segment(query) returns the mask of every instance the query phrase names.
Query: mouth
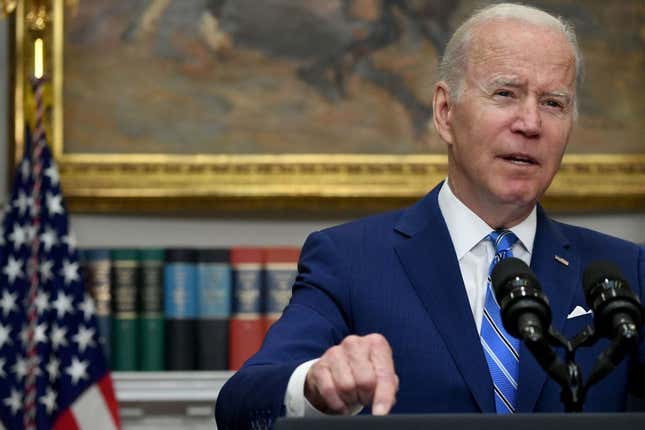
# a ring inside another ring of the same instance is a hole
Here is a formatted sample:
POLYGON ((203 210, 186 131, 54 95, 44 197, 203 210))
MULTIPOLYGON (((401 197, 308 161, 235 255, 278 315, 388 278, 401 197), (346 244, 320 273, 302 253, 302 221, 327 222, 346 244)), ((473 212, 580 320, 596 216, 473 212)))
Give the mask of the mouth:
POLYGON ((519 166, 526 166, 539 165, 538 161, 534 158, 528 155, 524 154, 517 153, 508 154, 502 155, 499 158, 519 166))

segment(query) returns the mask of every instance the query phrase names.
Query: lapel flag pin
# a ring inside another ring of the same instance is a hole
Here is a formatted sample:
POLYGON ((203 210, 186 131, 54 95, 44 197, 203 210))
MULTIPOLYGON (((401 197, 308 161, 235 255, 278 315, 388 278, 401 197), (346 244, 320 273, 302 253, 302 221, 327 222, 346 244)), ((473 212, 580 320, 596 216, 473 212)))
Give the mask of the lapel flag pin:
POLYGON ((555 255, 554 257, 556 261, 557 261, 565 266, 569 267, 569 261, 562 257, 558 255, 555 255))

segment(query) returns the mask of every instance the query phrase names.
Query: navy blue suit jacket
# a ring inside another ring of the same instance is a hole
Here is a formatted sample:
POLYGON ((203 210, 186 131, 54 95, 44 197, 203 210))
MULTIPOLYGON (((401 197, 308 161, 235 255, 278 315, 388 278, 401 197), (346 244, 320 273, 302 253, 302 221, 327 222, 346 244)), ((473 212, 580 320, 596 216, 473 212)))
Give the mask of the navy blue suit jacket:
MULTIPOLYGON (((438 187, 410 208, 367 218, 311 234, 303 247, 292 298, 281 319, 272 326, 261 349, 225 385, 217 398, 216 417, 220 429, 268 428, 276 417, 284 413, 283 400, 289 377, 300 363, 322 355, 326 350, 351 334, 382 333, 390 343, 401 384, 392 413, 471 412, 495 412, 492 383, 461 276, 457 258, 444 220, 438 206, 438 187)), ((567 320, 567 316, 578 304, 588 310, 581 285, 583 269, 594 259, 607 259, 617 263, 632 289, 643 301, 645 286, 645 249, 635 244, 585 229, 553 221, 539 208, 531 266, 551 304, 554 328, 570 338, 593 320, 590 314, 567 320), (556 254, 570 263, 565 265, 555 259, 556 254)), ((640 353, 625 360, 607 377, 589 391, 585 411, 624 411, 629 383, 645 387, 642 370, 645 362, 645 342, 641 342, 640 353)), ((548 378, 527 349, 521 345, 518 405, 519 412, 563 411, 559 386, 548 378)), ((603 339, 594 346, 580 349, 576 358, 583 370, 583 375, 588 375, 598 355, 609 343, 603 339)))

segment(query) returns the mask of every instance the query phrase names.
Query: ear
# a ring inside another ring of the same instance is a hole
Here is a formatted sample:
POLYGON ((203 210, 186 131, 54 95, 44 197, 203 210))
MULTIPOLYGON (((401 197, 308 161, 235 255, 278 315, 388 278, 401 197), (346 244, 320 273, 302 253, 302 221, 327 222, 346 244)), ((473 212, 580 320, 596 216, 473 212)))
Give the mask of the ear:
POLYGON ((433 100, 433 121, 435 129, 441 138, 446 143, 451 144, 453 141, 451 121, 454 106, 450 97, 447 82, 441 81, 436 84, 433 100))

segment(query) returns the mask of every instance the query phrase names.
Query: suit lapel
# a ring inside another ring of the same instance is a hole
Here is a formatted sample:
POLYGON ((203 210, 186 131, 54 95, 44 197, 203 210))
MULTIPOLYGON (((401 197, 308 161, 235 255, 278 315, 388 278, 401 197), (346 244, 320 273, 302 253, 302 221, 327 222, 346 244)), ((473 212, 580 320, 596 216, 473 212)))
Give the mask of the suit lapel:
POLYGON ((396 228, 403 235, 395 245, 395 250, 406 273, 429 314, 477 403, 483 412, 495 412, 492 383, 469 304, 454 249, 437 202, 439 185, 425 198, 409 209, 400 221, 396 228))
MULTIPOLYGON (((571 306, 580 271, 579 260, 572 250, 568 241, 554 222, 548 218, 542 209, 538 207, 537 229, 531 261, 531 266, 541 284, 543 290, 549 301, 552 312, 552 327, 556 330, 561 332, 564 326, 566 316, 571 306), (568 262, 568 266, 562 262, 568 262)), ((532 412, 540 392, 546 380, 547 376, 523 343, 520 350, 520 369, 518 395, 518 412, 532 412)))

